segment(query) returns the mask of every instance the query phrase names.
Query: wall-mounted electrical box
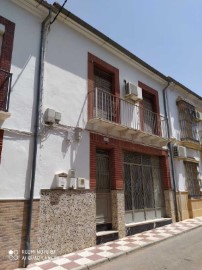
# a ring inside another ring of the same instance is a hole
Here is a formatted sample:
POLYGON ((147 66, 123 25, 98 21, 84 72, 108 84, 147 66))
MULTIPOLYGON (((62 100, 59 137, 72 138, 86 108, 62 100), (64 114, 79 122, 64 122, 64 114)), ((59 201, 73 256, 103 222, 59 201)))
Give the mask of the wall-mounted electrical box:
POLYGON ((61 113, 49 108, 47 108, 44 114, 44 122, 49 125, 52 125, 56 123, 57 125, 60 122, 61 118, 61 113))
POLYGON ((68 143, 71 143, 72 141, 73 135, 73 131, 71 129, 67 131, 66 136, 65 138, 68 143))
POLYGON ((55 123, 58 124, 61 120, 61 113, 59 112, 55 112, 55 123))
POLYGON ((47 108, 44 114, 44 122, 47 124, 51 125, 55 123, 55 111, 53 109, 47 108))
POLYGON ((70 189, 77 189, 77 178, 68 178, 67 184, 67 188, 70 189))
POLYGON ((77 181, 77 188, 80 189, 85 189, 85 178, 78 178, 77 181))
POLYGON ((75 134, 75 140, 79 142, 81 140, 82 134, 82 129, 80 128, 75 128, 75 132, 74 130, 75 134))
POLYGON ((134 101, 139 101, 143 99, 142 96, 142 88, 141 88, 136 85, 132 83, 128 82, 126 85, 125 90, 125 97, 126 99, 130 99, 134 101))
POLYGON ((69 178, 75 178, 76 172, 76 170, 74 169, 70 169, 68 173, 69 178))
POLYGON ((55 176, 56 180, 55 184, 55 188, 60 189, 65 189, 67 184, 67 174, 63 172, 61 173, 56 173, 55 176))

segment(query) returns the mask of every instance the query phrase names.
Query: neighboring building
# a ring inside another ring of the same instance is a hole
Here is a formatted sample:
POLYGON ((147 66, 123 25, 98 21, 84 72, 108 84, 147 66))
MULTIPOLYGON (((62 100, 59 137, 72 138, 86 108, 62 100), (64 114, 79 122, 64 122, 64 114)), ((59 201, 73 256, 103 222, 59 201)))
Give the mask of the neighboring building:
POLYGON ((175 173, 177 192, 178 211, 180 220, 200 216, 202 216, 202 174, 201 176, 202 168, 202 127, 202 98, 171 78, 172 84, 167 92, 169 118, 171 135, 173 143, 174 169, 175 173))
MULTIPOLYGON (((0 102, 1 110, 0 114, 1 122, 0 207, 1 218, 0 225, 1 233, 0 238, 2 250, 2 269, 9 269, 23 265, 21 250, 29 249, 29 237, 31 233, 31 250, 53 251, 53 256, 64 254, 108 240, 131 234, 175 221, 177 216, 181 218, 190 217, 202 214, 193 210, 195 200, 186 197, 190 212, 183 206, 185 198, 184 172, 186 167, 188 172, 201 171, 201 148, 198 137, 195 143, 185 144, 183 132, 179 134, 184 122, 180 113, 181 103, 191 104, 183 100, 189 94, 197 110, 201 109, 201 98, 183 86, 159 72, 113 41, 63 8, 55 22, 50 25, 60 5, 50 6, 46 2, 31 0, 10 1, 2 0, 0 4, 0 45, 1 50, 0 75, 1 89, 0 102), (169 151, 174 143, 196 149, 190 164, 177 159, 173 161, 176 169, 172 170, 173 160, 169 151), (8 261, 8 250, 16 250, 20 253, 18 260, 8 261), (168 113, 171 129, 168 128, 166 113, 168 113)), ((187 125, 193 125, 191 136, 200 136, 197 122, 187 120, 187 125), (198 128, 195 135, 195 123, 198 128)), ((192 194, 191 184, 188 189, 191 195, 201 195, 200 187, 196 186, 198 174, 193 186, 197 188, 197 194, 192 194)))

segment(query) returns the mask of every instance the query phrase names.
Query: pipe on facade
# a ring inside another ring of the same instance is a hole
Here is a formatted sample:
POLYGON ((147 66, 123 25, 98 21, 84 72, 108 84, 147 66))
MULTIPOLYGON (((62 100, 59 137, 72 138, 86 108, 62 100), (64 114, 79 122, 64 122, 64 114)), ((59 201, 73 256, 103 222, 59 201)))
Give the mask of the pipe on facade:
MULTIPOLYGON (((174 166, 173 155, 173 150, 171 142, 169 141, 168 145, 168 149, 170 154, 170 160, 171 168, 172 180, 173 194, 174 192, 173 196, 175 212, 175 217, 177 222, 179 221, 178 210, 177 202, 176 189, 176 182, 174 166)), ((169 140, 171 138, 170 133, 169 113, 169 109, 167 103, 167 91, 168 87, 174 82, 169 81, 167 85, 163 90, 163 101, 164 105, 165 115, 167 121, 166 122, 168 132, 168 136, 169 140)))
POLYGON ((41 25, 41 34, 40 41, 39 56, 38 75, 38 79, 36 95, 35 119, 34 130, 33 152, 32 161, 31 173, 30 186, 30 194, 28 204, 28 211, 26 228, 25 245, 25 258, 23 267, 26 268, 29 263, 29 253, 31 245, 30 240, 31 231, 32 219, 32 215, 33 201, 34 195, 35 177, 36 169, 37 151, 37 147, 39 131, 39 120, 40 112, 41 98, 41 94, 43 86, 44 63, 45 51, 45 47, 47 28, 50 23, 47 25, 48 20, 50 22, 51 16, 51 11, 49 8, 49 13, 48 15, 43 21, 41 25))

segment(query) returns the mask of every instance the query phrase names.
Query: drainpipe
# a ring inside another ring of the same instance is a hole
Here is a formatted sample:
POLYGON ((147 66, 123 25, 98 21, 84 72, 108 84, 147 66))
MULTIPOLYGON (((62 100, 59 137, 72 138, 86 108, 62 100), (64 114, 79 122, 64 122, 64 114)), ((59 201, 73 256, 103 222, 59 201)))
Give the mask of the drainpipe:
POLYGON ((36 169, 37 151, 37 147, 39 131, 40 126, 39 125, 40 108, 41 102, 41 95, 43 87, 44 71, 44 63, 45 51, 46 35, 48 26, 50 23, 51 14, 51 10, 49 10, 49 13, 42 23, 41 27, 40 48, 39 57, 38 76, 38 80, 36 98, 35 116, 34 133, 33 150, 32 165, 31 169, 30 190, 30 194, 28 204, 28 212, 26 228, 25 247, 25 254, 24 269, 29 263, 29 253, 31 245, 30 243, 30 239, 32 220, 32 215, 33 201, 34 193, 35 177, 36 169))
MULTIPOLYGON (((172 145, 170 141, 168 143, 168 148, 170 155, 171 172, 172 176, 172 184, 174 196, 173 195, 174 203, 175 213, 175 217, 177 222, 179 221, 178 212, 177 202, 176 189, 176 182, 174 166, 173 153, 172 145)), ((163 89, 163 100, 165 113, 167 129, 168 131, 168 136, 169 140, 171 138, 170 133, 169 113, 169 109, 167 105, 167 91, 168 87, 172 84, 172 82, 168 82, 167 86, 163 89)))

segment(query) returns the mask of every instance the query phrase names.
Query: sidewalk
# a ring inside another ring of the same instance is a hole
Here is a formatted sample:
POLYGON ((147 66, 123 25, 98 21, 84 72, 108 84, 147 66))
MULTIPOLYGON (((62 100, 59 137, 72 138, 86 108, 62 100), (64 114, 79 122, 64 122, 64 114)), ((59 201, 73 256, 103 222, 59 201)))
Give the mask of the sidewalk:
MULTIPOLYGON (((181 222, 171 224, 148 231, 114 241, 99 245, 99 246, 92 247, 79 251, 69 254, 54 258, 54 259, 36 263, 28 266, 28 270, 68 270, 72 269, 76 270, 85 269, 92 269, 96 265, 100 264, 104 262, 113 260, 115 258, 120 256, 125 255, 143 247, 145 247, 167 239, 186 232, 187 231, 194 229, 202 225, 202 216, 197 218, 185 220, 181 222)), ((17 268, 20 269, 25 269, 23 268, 17 268)))

